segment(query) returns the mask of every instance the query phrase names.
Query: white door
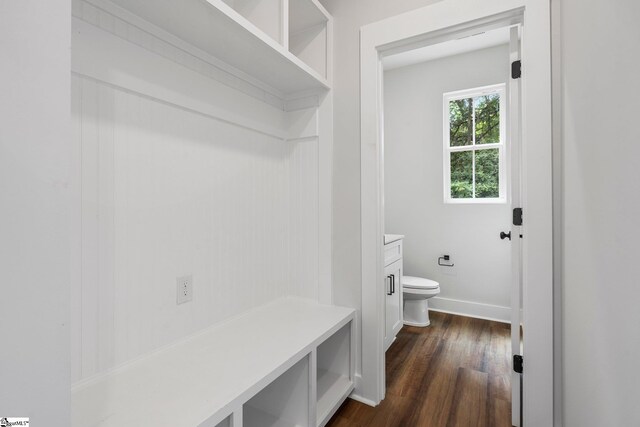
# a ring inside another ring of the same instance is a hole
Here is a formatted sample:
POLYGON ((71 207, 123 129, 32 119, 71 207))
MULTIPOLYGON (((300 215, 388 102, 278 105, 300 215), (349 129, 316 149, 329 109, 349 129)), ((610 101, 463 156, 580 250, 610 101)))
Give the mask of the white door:
MULTIPOLYGON (((510 62, 512 66, 509 88, 509 128, 510 170, 510 193, 511 207, 514 214, 511 226, 511 279, 511 339, 512 355, 522 356, 523 352, 521 323, 522 293, 522 237, 522 225, 518 220, 521 216, 517 210, 522 207, 521 184, 521 104, 520 100, 521 90, 521 78, 517 75, 520 67, 512 65, 520 60, 520 42, 519 38, 520 26, 513 26, 510 30, 510 62)), ((512 365, 511 379, 512 393, 512 425, 518 427, 522 425, 521 415, 522 411, 522 375, 514 370, 512 365)), ((516 360, 512 357, 512 364, 516 360)))

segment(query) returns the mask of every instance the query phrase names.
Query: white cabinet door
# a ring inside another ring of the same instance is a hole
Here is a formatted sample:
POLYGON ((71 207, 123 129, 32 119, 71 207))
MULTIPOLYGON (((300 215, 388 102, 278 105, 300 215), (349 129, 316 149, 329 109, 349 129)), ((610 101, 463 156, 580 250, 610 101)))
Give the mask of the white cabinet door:
POLYGON ((385 267, 384 271, 385 277, 385 300, 386 304, 385 315, 385 350, 391 345, 402 326, 402 287, 401 283, 402 279, 402 258, 385 267))

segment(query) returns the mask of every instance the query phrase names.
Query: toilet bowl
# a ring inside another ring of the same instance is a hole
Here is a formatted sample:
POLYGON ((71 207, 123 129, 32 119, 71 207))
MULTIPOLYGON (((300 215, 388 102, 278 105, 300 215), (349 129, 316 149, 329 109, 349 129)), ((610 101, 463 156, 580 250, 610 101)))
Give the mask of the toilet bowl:
POLYGON ((403 296, 404 309, 403 307, 404 324, 412 326, 423 327, 430 325, 427 300, 440 293, 439 283, 429 279, 411 276, 402 276, 403 296))

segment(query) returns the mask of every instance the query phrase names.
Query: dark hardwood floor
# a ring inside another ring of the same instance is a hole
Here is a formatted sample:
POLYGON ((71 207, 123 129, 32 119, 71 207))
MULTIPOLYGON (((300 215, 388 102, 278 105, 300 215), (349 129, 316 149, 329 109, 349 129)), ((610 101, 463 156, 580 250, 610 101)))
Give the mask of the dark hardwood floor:
POLYGON ((465 427, 469 426, 496 427, 511 426, 510 355, 510 325, 501 323, 441 313, 431 312, 431 327, 419 328, 404 326, 386 354, 387 382, 387 392, 385 400, 375 408, 348 399, 329 422, 328 427, 358 426, 377 427, 465 427))

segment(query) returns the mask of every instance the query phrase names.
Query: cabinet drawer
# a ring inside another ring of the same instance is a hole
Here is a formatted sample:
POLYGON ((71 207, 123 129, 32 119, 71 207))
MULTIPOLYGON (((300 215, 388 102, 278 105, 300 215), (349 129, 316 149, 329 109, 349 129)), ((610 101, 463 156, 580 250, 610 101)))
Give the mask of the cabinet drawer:
POLYGON ((384 266, 387 266, 392 263, 402 258, 402 241, 401 240, 394 242, 390 243, 384 246, 384 266))

